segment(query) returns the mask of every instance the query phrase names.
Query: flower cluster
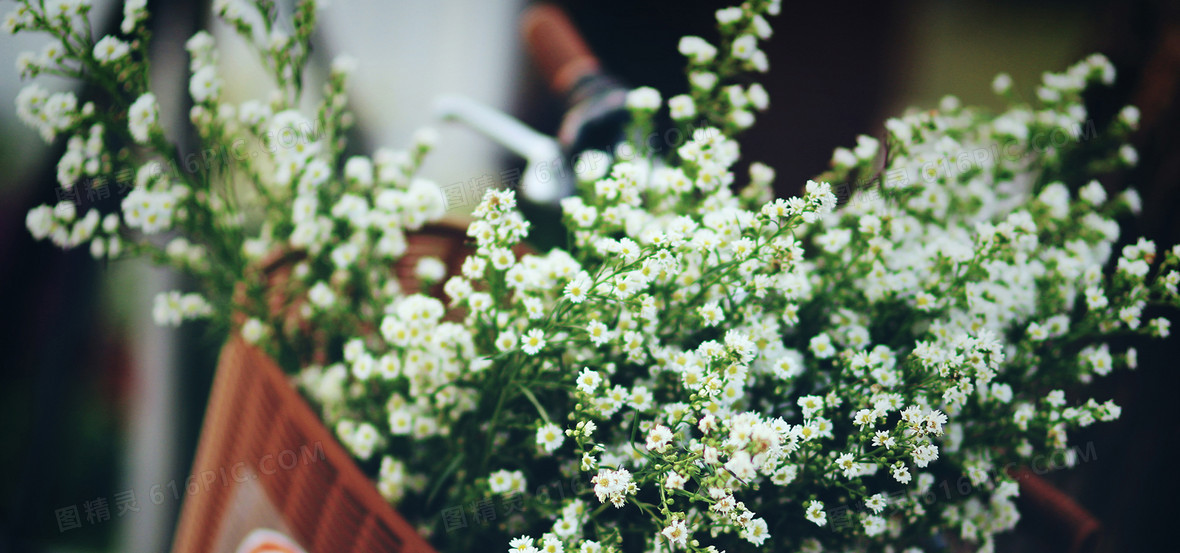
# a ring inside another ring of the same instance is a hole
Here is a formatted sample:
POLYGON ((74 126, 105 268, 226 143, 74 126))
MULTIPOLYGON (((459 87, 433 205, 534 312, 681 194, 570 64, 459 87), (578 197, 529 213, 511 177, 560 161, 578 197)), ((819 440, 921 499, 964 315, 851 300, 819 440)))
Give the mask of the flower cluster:
MULTIPOLYGON (((88 0, 44 2, 22 1, 4 20, 5 31, 49 33, 53 41, 39 54, 21 54, 21 76, 58 75, 96 83, 97 95, 81 100, 72 92, 50 93, 34 82, 18 94, 16 112, 48 142, 65 135, 66 149, 57 165, 58 186, 69 192, 84 180, 90 188, 132 185, 116 202, 94 204, 84 214, 70 201, 33 208, 25 221, 33 236, 66 248, 87 246, 94 257, 111 259, 142 254, 184 270, 205 286, 198 292, 165 294, 156 302, 155 315, 160 324, 178 324, 181 320, 210 317, 219 325, 238 325, 244 338, 303 368, 323 359, 330 336, 317 340, 317 326, 332 325, 346 335, 381 323, 380 305, 403 297, 393 265, 407 250, 407 233, 442 217, 443 199, 434 185, 415 175, 436 137, 429 129, 418 132, 408 150, 381 149, 372 156, 343 157, 343 135, 352 121, 343 91, 354 62, 344 57, 335 61, 323 83, 323 98, 313 115, 300 110, 309 42, 318 9, 315 1, 299 1, 292 21, 281 20, 267 2, 215 1, 214 11, 241 34, 269 70, 274 86, 266 100, 226 101, 216 68, 219 52, 213 36, 201 30, 185 42, 190 58, 188 91, 194 103, 188 116, 202 142, 198 151, 183 153, 169 140, 185 130, 162 128, 159 105, 148 80, 146 1, 126 1, 119 34, 94 37, 88 0), (278 288, 290 309, 248 300, 278 288), (285 259, 281 288, 275 286, 273 262, 285 259), (234 323, 234 312, 245 312, 244 323, 234 323)), ((444 277, 436 260, 421 259, 418 281, 424 286, 444 277)), ((359 452, 371 446, 368 432, 363 439, 344 440, 359 452)))
MULTIPOLYGON (((835 151, 830 171, 807 183, 800 197, 773 199, 774 170, 756 161, 740 176, 738 135, 768 103, 766 91, 747 77, 768 67, 758 42, 769 37, 778 1, 755 0, 716 12, 720 43, 689 36, 681 41, 692 92, 665 100, 653 89, 636 89, 625 98, 635 127, 651 126, 663 107, 691 138, 673 152, 646 152, 579 175, 577 194, 560 202, 567 247, 538 252, 524 246, 531 229, 510 190, 488 190, 467 229, 471 249, 456 275, 430 257, 411 268, 420 287, 404 287, 394 268, 413 231, 442 214, 437 191, 414 174, 435 138, 429 131, 417 134, 410 149, 342 159, 343 83, 351 62, 335 63, 314 121, 296 110, 315 6, 301 1, 290 33, 254 4, 216 1, 216 12, 252 41, 276 80, 269 102, 224 103, 215 70, 216 47, 205 33, 191 39, 193 122, 204 142, 221 145, 243 137, 272 144, 322 123, 323 131, 213 176, 152 172, 150 160, 170 159, 154 98, 145 86, 107 98, 115 110, 79 109, 35 91, 18 108, 42 134, 73 133, 64 182, 144 154, 135 188, 118 212, 101 216, 42 206, 28 215, 30 231, 68 247, 106 239, 95 255, 120 256, 123 240, 204 278, 216 298, 245 311, 240 333, 286 362, 342 442, 374 475, 378 489, 446 550, 470 550, 499 542, 515 552, 924 550, 939 533, 991 551, 996 534, 1015 527, 1018 486, 1004 469, 1050 453, 1076 462, 1071 432, 1121 415, 1120 405, 1085 394, 1083 385, 1139 363, 1136 351, 1111 340, 1117 336, 1166 337, 1171 325, 1158 306, 1180 306, 1180 251, 1121 237, 1117 218, 1141 208, 1134 191, 1109 192, 1094 175, 1136 163, 1137 155, 1123 140, 1139 113, 1129 106, 1084 145, 1053 139, 1090 124, 1081 96, 1088 87, 1110 85, 1115 70, 1099 55, 1043 79, 1033 104, 1016 102, 1007 75, 993 85, 1011 104, 1000 114, 962 106, 956 98, 886 121, 887 135, 835 151), (521 502, 512 515, 464 532, 440 533, 436 513, 448 506, 477 504, 497 495, 521 502), (288 255, 281 278, 258 268, 277 252, 288 255), (143 151, 107 153, 113 132, 143 151), (150 239, 171 228, 188 236, 158 245, 150 239), (943 499, 931 491, 950 480, 961 494, 943 499), (571 480, 584 486, 553 494, 551 483, 571 480), (257 306, 247 298, 276 296, 285 300, 257 306), (846 181, 874 183, 847 193, 846 181)), ((61 60, 84 60, 84 72, 139 72, 143 45, 133 38, 81 46, 64 35, 61 60)), ((220 312, 198 296, 171 294, 157 301, 157 318, 164 324, 220 312)), ((83 18, 85 9, 54 16, 24 2, 4 25, 53 32, 57 18, 83 18)), ((123 24, 133 29, 147 17, 132 7, 123 24)))

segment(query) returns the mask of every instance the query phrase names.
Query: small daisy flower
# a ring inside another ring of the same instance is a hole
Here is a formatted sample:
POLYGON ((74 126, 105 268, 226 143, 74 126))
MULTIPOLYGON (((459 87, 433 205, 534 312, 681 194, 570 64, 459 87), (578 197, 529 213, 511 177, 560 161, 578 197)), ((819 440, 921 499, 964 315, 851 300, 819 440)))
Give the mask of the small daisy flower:
POLYGON ((658 453, 663 453, 668 447, 672 439, 673 435, 670 429, 662 425, 657 424, 648 434, 646 440, 646 446, 648 450, 658 453))
POLYGON ((99 40, 95 45, 93 51, 94 58, 101 64, 106 65, 114 62, 126 57, 130 50, 130 48, 128 44, 112 36, 108 35, 99 40))
POLYGON ((669 470, 665 478, 664 487, 670 490, 675 489, 683 489, 684 484, 687 483, 688 479, 674 470, 669 470))
POLYGON ((528 331, 521 341, 521 348, 526 354, 533 355, 537 354, 545 346, 546 342, 543 330, 534 328, 528 331))
POLYGON ((817 500, 813 500, 809 502, 805 515, 808 520, 819 526, 824 526, 827 522, 826 514, 823 508, 823 503, 817 500))
POLYGON ((255 318, 249 318, 243 325, 241 331, 243 339, 252 344, 258 343, 266 333, 266 327, 261 321, 255 318))
POLYGON ((670 115, 673 120, 680 121, 690 120, 696 116, 696 108, 691 96, 682 94, 673 97, 668 100, 670 115))
POLYGON ((516 487, 517 481, 523 479, 523 473, 516 471, 498 470, 489 475, 489 487, 491 492, 495 494, 501 494, 511 492, 516 487))
POLYGON ((732 53, 735 58, 744 60, 748 60, 752 58, 757 50, 757 38, 752 35, 746 34, 739 37, 733 42, 732 49, 732 53))
POLYGON ((698 314, 700 315, 706 326, 716 326, 722 322, 725 318, 724 312, 719 306, 717 302, 710 302, 698 308, 698 314))
POLYGON ((602 379, 598 372, 586 367, 582 371, 579 375, 576 382, 577 388, 584 393, 589 395, 594 393, 602 379))
POLYGON ((673 547, 682 548, 686 547, 689 534, 685 521, 681 519, 677 519, 663 529, 661 533, 671 544, 673 547))
POLYGON ((509 248, 495 248, 490 254, 491 265, 496 269, 503 271, 507 270, 515 264, 515 256, 509 248))
POLYGON ((130 132, 135 141, 145 145, 148 141, 150 132, 158 119, 158 109, 155 96, 151 93, 145 93, 136 100, 130 107, 128 111, 128 124, 130 132))
POLYGON ((591 340, 594 345, 601 346, 610 340, 613 334, 605 324, 595 320, 590 322, 587 328, 587 331, 591 340))
POLYGON ((887 503, 885 496, 879 493, 866 499, 865 502, 866 507, 870 509, 875 514, 879 514, 886 507, 887 503))
POLYGON ((220 92, 221 83, 216 73, 216 68, 212 66, 200 68, 190 79, 189 91, 194 101, 199 104, 215 99, 220 92))
POLYGON ((582 303, 589 295, 592 283, 588 275, 583 274, 579 274, 567 284, 564 290, 566 298, 576 304, 582 303))
POLYGON ((512 349, 516 346, 517 340, 516 334, 509 330, 507 330, 500 334, 495 341, 495 345, 499 351, 508 351, 512 349))
POLYGON ((653 112, 659 109, 661 102, 661 98, 659 93, 656 89, 649 87, 642 87, 629 91, 626 96, 626 106, 632 110, 647 111, 653 112))
POLYGON ((553 453, 561 446, 565 439, 564 434, 557 425, 551 423, 540 426, 536 433, 536 441, 538 446, 548 453, 553 453))

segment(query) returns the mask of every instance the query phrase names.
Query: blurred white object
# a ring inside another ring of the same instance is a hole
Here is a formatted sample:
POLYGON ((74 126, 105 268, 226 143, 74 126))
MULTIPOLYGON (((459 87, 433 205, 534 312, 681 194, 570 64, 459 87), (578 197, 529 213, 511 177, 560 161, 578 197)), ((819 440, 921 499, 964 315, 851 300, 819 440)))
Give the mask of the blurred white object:
MULTIPOLYGON (((438 0, 427 2, 391 2, 383 0, 336 0, 321 15, 320 26, 329 42, 327 52, 348 55, 358 60, 348 90, 351 106, 373 137, 373 147, 405 148, 416 130, 435 122, 429 106, 441 94, 460 94, 501 110, 509 109, 516 94, 522 49, 517 34, 517 18, 524 1, 489 2, 481 0, 438 0)), ((422 176, 444 186, 459 182, 466 183, 485 175, 499 175, 503 164, 494 144, 461 129, 440 129, 440 139, 423 165, 422 176)))
POLYGON ((527 165, 522 177, 521 192, 528 200, 542 204, 553 204, 571 192, 566 179, 560 178, 547 168, 560 166, 563 162, 561 147, 555 138, 541 134, 512 117, 492 108, 465 97, 456 95, 443 95, 435 101, 435 114, 442 119, 460 121, 527 160, 527 165))

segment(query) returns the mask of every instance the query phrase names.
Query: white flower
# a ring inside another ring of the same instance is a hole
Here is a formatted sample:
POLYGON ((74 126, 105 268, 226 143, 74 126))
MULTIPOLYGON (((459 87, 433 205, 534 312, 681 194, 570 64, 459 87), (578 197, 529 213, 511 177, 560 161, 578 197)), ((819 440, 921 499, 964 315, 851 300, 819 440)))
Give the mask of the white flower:
POLYGON ((1137 150, 1133 146, 1126 144, 1120 147, 1119 152, 1120 159, 1121 159, 1128 165, 1133 166, 1138 163, 1139 158, 1137 150))
POLYGON ((1120 121, 1121 121, 1133 130, 1138 128, 1140 119, 1140 111, 1135 105, 1127 105, 1119 112, 1118 117, 1120 121))
POLYGON ((308 297, 312 304, 318 307, 325 309, 332 307, 336 301, 336 295, 328 285, 322 281, 319 281, 309 290, 308 297))
POLYGON ((998 95, 1006 94, 1011 88, 1013 83, 1011 77, 1006 73, 998 73, 992 81, 992 90, 998 95))
POLYGON ((131 135, 138 142, 145 145, 148 141, 150 133, 158 119, 158 109, 155 96, 151 93, 145 93, 136 100, 130 107, 128 113, 128 124, 131 135))
POLYGON ((519 471, 498 470, 492 473, 489 477, 489 487, 491 492, 495 494, 501 494, 524 488, 524 480, 523 473, 519 471))
POLYGON ((907 484, 911 481, 912 477, 907 467, 899 461, 899 462, 892 466, 891 473, 892 477, 900 483, 907 484))
POLYGON ((661 102, 660 94, 656 89, 649 87, 641 87, 630 91, 627 93, 625 101, 627 107, 633 110, 648 111, 654 111, 659 109, 661 102))
POLYGON ((307 194, 313 194, 326 182, 332 177, 332 171, 325 161, 320 159, 313 159, 308 162, 298 183, 297 192, 302 195, 307 194))
MULTIPOLYGON (((577 520, 573 517, 567 516, 563 516, 554 523, 553 529, 553 533, 559 537, 568 539, 573 537, 578 531, 578 525, 577 520)), ((560 542, 557 542, 558 547, 561 547, 560 542)))
MULTIPOLYGON (((345 55, 334 57, 330 65, 330 74, 334 76, 347 77, 355 72, 358 64, 357 59, 351 56, 345 55)), ((284 43, 289 37, 283 36, 284 43)))
POLYGON ((732 53, 735 58, 740 59, 747 60, 753 57, 755 51, 757 51, 757 39, 754 35, 745 34, 736 39, 732 46, 732 53))
POLYGON ((364 187, 372 186, 374 177, 373 165, 370 159, 362 156, 354 156, 349 158, 344 167, 344 176, 347 181, 356 183, 364 187))
POLYGON ((726 25, 739 21, 743 15, 743 10, 739 7, 731 7, 718 10, 715 15, 719 24, 726 25))
POLYGON ((200 295, 192 293, 181 296, 180 305, 182 316, 187 319, 191 319, 205 317, 212 314, 212 306, 200 295))
POLYGON ((18 5, 17 8, 5 15, 3 20, 0 24, 0 31, 9 34, 15 34, 19 28, 23 27, 29 23, 28 8, 22 5, 18 5))
POLYGON ((631 473, 626 469, 621 468, 617 470, 605 469, 599 469, 598 473, 590 480, 594 485, 594 491, 600 502, 604 503, 608 501, 617 508, 621 508, 625 503, 626 496, 635 494, 638 490, 637 485, 633 482, 631 473))
POLYGON ((579 274, 566 285, 564 290, 566 298, 576 304, 582 303, 587 297, 593 284, 589 276, 583 272, 579 274))
POLYGON ((601 377, 598 372, 586 367, 582 371, 579 375, 576 382, 577 388, 584 393, 589 395, 594 393, 601 381, 601 377))
POLYGON ((818 237, 816 242, 823 250, 829 253, 835 253, 846 247, 851 240, 851 229, 832 229, 818 237))
POLYGON ((689 534, 685 521, 682 519, 677 519, 664 528, 661 533, 669 542, 673 547, 684 548, 686 547, 689 534))
POLYGON ((844 477, 850 479, 857 475, 860 469, 859 463, 856 463, 852 454, 845 453, 838 456, 836 461, 837 468, 841 470, 844 477))
POLYGON ((29 211, 26 217, 26 226, 35 239, 41 240, 47 237, 58 224, 54 219, 54 210, 46 205, 41 205, 29 211))
POLYGON ((1119 319, 1125 323, 1132 330, 1137 329, 1140 325, 1140 318, 1143 306, 1138 304, 1121 307, 1118 313, 1119 319))
POLYGON ((521 348, 526 354, 533 355, 537 354, 545 346, 546 342, 543 330, 534 328, 527 332, 521 342, 521 348))
POLYGON ((155 298, 153 309, 153 317, 156 323, 162 326, 177 326, 184 320, 206 317, 212 314, 212 307, 198 294, 182 294, 176 290, 158 294, 155 298))
POLYGON ((537 445, 547 452, 552 453, 556 451, 561 446, 564 441, 564 435, 560 428, 554 424, 551 423, 540 426, 536 433, 536 439, 537 445))
POLYGON ((564 546, 560 538, 552 534, 546 534, 542 536, 542 545, 538 553, 564 553, 564 546))
POLYGON ((822 359, 830 358, 836 354, 836 349, 833 345, 830 336, 825 333, 817 335, 810 340, 809 349, 817 358, 822 359))
POLYGON ((396 409, 389 412, 388 422, 391 434, 396 436, 401 435, 410 435, 413 427, 413 414, 409 411, 405 409, 396 409))
POLYGON ((755 121, 753 114, 746 110, 742 109, 737 109, 729 113, 729 118, 738 129, 745 129, 751 127, 755 121))
POLYGON ((717 302, 710 302, 698 308, 698 313, 701 317, 705 325, 711 327, 716 326, 726 319, 723 311, 719 306, 717 302))
MULTIPOLYGON (((509 553, 538 553, 539 550, 534 546, 534 540, 527 536, 523 535, 512 539, 511 539, 509 544, 510 546, 509 553)), ((502 493, 492 489, 493 493, 502 493)))
POLYGON ((108 35, 99 40, 95 45, 93 50, 93 54, 96 60, 101 64, 108 64, 120 60, 128 55, 130 48, 128 44, 112 36, 108 35))
POLYGON ((703 91, 710 91, 715 87, 718 81, 718 77, 715 73, 704 71, 695 71, 689 74, 689 80, 693 86, 703 91))
POLYGON ((1149 323, 1152 335, 1159 338, 1167 338, 1170 334, 1170 325, 1171 323, 1169 319, 1162 317, 1153 318, 1149 323))
POLYGON ((515 333, 510 330, 505 331, 500 333, 498 337, 496 338, 495 343, 496 348, 500 351, 508 351, 514 348, 517 342, 517 337, 515 333))
POLYGON ((431 282, 436 282, 442 280, 446 275, 446 267, 441 260, 436 257, 428 256, 420 258, 415 268, 415 276, 422 281, 431 282))
POLYGON ((96 259, 100 259, 103 258, 106 252, 106 243, 100 238, 96 238, 91 241, 90 250, 91 256, 96 259))
POLYGON ((745 93, 751 105, 759 111, 765 111, 769 106, 769 95, 763 86, 759 83, 751 84, 745 93))
POLYGON ((670 115, 673 120, 680 121, 690 120, 696 116, 696 111, 695 104, 690 95, 682 94, 673 97, 668 100, 668 104, 670 111, 670 115))
POLYGON ((913 448, 911 452, 911 456, 916 466, 920 468, 924 468, 931 462, 938 459, 939 453, 937 446, 928 443, 926 444, 918 445, 913 448))
POLYGON ((252 344, 258 343, 266 333, 266 327, 261 321, 256 318, 249 318, 243 325, 241 331, 242 336, 245 341, 252 344))
POLYGON ((648 434, 645 445, 648 450, 658 453, 663 453, 668 447, 672 439, 673 435, 670 429, 658 423, 648 434))
POLYGON ((189 91, 194 101, 199 104, 208 101, 216 99, 219 94, 221 83, 219 78, 217 77, 215 67, 211 66, 206 66, 196 71, 192 76, 189 87, 189 91))
POLYGON ((751 520, 744 525, 742 529, 742 537, 754 545, 759 546, 763 544, 770 536, 768 529, 768 525, 764 519, 759 517, 751 520))
POLYGON ((851 149, 839 147, 833 150, 832 165, 837 168, 846 168, 856 166, 858 159, 851 149))
POLYGON ((809 502, 805 515, 808 520, 814 523, 818 526, 824 526, 827 522, 826 514, 823 509, 823 503, 817 500, 813 500, 809 502))
POLYGON ((887 504, 885 496, 879 493, 866 499, 865 502, 866 507, 870 509, 875 514, 880 514, 887 504))
MULTIPOLYGON (((349 434, 340 436, 343 443, 360 459, 365 460, 371 457, 374 449, 380 439, 380 435, 377 429, 367 422, 360 422, 349 434)), ((341 434, 339 427, 337 435, 341 434)))
POLYGON ((490 252, 489 256, 492 266, 497 270, 504 271, 512 267, 516 261, 515 256, 511 250, 507 248, 496 248, 490 252))
POLYGON ((16 64, 16 68, 18 73, 21 78, 26 78, 32 76, 35 71, 39 69, 38 61, 36 55, 32 52, 22 52, 17 55, 16 64))
POLYGON ((215 44, 215 40, 211 34, 203 30, 196 33, 186 41, 185 47, 192 58, 193 69, 195 69, 211 63, 215 44))
POLYGON ((669 470, 666 475, 664 485, 668 490, 679 489, 683 489, 684 484, 689 480, 684 476, 673 470, 669 470))
POLYGON ((763 73, 769 72, 769 65, 768 58, 765 52, 761 50, 756 50, 749 61, 750 66, 756 71, 763 73))
POLYGON ((414 148, 420 150, 428 150, 434 147, 437 143, 439 139, 439 135, 438 131, 431 127, 423 127, 416 130, 411 137, 411 141, 414 148))
POLYGON ((990 392, 993 398, 1002 403, 1007 403, 1011 402, 1013 395, 1012 389, 1008 384, 1000 383, 992 383, 991 385, 990 392))
POLYGON ((355 244, 351 243, 345 243, 333 248, 330 256, 334 266, 338 269, 344 270, 349 268, 353 265, 360 255, 359 247, 355 244))
POLYGON ((1079 192, 1079 196, 1094 206, 1099 207, 1106 201, 1107 197, 1105 190, 1099 182, 1095 180, 1091 180, 1088 184, 1081 188, 1079 192))
POLYGON ((611 339, 613 333, 602 322, 595 320, 589 323, 587 329, 588 334, 591 340, 594 345, 601 346, 611 339))
POLYGON ((125 0, 123 7, 123 18, 120 28, 124 34, 132 34, 139 22, 143 21, 147 15, 146 8, 147 0, 125 0))
POLYGON ((884 532, 887 528, 884 518, 875 515, 871 515, 864 518, 862 522, 867 536, 872 537, 876 536, 884 532))
POLYGON ((685 36, 679 41, 678 48, 681 53, 690 58, 693 63, 702 64, 708 63, 713 60, 717 52, 716 48, 700 37, 692 36, 685 36))
POLYGON ((1132 214, 1138 216, 1142 210, 1142 199, 1136 189, 1132 188, 1126 188, 1120 196, 1126 203, 1132 214))

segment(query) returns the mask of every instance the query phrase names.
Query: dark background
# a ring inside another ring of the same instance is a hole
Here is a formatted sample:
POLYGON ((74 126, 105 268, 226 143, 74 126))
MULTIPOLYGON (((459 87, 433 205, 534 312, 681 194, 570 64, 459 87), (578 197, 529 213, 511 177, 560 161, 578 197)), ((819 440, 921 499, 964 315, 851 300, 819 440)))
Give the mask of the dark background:
MULTIPOLYGON (((1124 236, 1146 235, 1165 250, 1180 239, 1177 184, 1180 180, 1180 110, 1175 102, 1180 82, 1180 9, 1174 1, 987 2, 981 1, 867 2, 828 1, 785 6, 767 46, 772 72, 760 79, 772 96, 771 109, 742 140, 744 159, 765 161, 777 169, 779 195, 795 194, 806 179, 826 169, 833 147, 853 145, 857 133, 880 135, 883 118, 910 103, 932 108, 939 91, 957 92, 968 104, 989 103, 987 83, 998 70, 1010 70, 1027 95, 1039 70, 1057 70, 1095 50, 1109 55, 1120 73, 1115 88, 1093 99, 1098 111, 1132 103, 1141 107, 1144 122, 1133 140, 1141 155, 1139 168, 1103 181, 1111 191, 1133 184, 1145 198, 1142 218, 1124 224, 1124 236), (1064 62, 1046 53, 1041 43, 1051 43, 1064 62)), ((0 349, 0 440, 0 551, 46 550, 101 551, 112 548, 114 523, 65 534, 56 533, 55 508, 118 492, 128 422, 127 399, 137 388, 129 377, 129 339, 121 328, 107 324, 110 306, 100 302, 100 277, 111 268, 94 263, 84 251, 62 252, 46 243, 33 243, 24 227, 24 214, 36 204, 56 201, 49 186, 22 186, 0 202, 0 349)), ((1101 551, 1173 551, 1180 494, 1180 471, 1175 470, 1180 429, 1176 422, 1180 373, 1176 368, 1177 341, 1140 343, 1140 370, 1114 373, 1090 388, 1089 395, 1114 399, 1125 408, 1119 421, 1097 425, 1071 438, 1075 444, 1094 443, 1096 458, 1071 470, 1045 475, 1104 523, 1101 551)), ((686 89, 676 42, 686 33, 711 37, 717 2, 679 1, 568 0, 563 3, 605 66, 627 84, 656 86, 666 98, 686 89)), ((219 341, 198 326, 182 327, 183 371, 175 402, 184 430, 176 439, 179 459, 192 459, 219 341)), ((520 82, 516 115, 543 132, 554 133, 565 108, 531 72, 520 82)), ((172 47, 205 23, 205 1, 150 2, 154 10, 167 9, 172 47)), ((1019 537, 1024 530, 1000 543, 999 551, 1042 551, 1045 545, 1019 537)), ((46 162, 34 181, 53 182, 52 162, 46 162)), ((178 502, 163 505, 175 514, 178 502)))

